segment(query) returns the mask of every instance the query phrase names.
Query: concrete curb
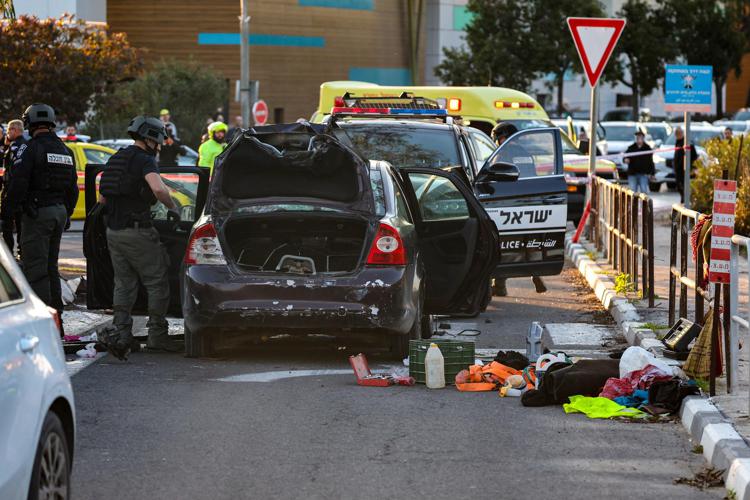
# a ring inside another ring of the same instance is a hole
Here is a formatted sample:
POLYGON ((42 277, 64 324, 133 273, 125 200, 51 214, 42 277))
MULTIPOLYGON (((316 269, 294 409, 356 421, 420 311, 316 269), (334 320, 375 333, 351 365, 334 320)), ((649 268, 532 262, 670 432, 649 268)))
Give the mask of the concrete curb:
MULTIPOLYGON (((750 500, 750 446, 735 429, 731 421, 709 399, 693 396, 685 399, 680 411, 680 417, 684 427, 695 443, 699 443, 703 449, 703 455, 712 467, 724 470, 725 485, 727 492, 734 492, 736 500, 750 500)), ((599 300, 613 317, 629 344, 639 346, 657 355, 661 354, 662 345, 652 330, 642 328, 642 320, 637 310, 631 303, 614 292, 614 281, 590 258, 584 245, 566 239, 566 254, 587 282, 599 300)))

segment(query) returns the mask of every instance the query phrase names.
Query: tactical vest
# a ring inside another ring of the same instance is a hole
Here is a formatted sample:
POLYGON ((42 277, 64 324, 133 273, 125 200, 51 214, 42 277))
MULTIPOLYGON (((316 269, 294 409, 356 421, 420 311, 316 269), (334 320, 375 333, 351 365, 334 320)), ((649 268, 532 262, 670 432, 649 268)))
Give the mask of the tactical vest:
POLYGON ((60 141, 50 141, 40 141, 33 145, 33 152, 35 156, 34 168, 31 185, 31 193, 36 202, 37 206, 45 206, 60 203, 65 203, 66 195, 76 181, 75 165, 71 151, 60 141))
POLYGON ((136 171, 130 164, 138 152, 130 147, 117 152, 108 161, 101 176, 99 192, 106 198, 127 198, 132 200, 145 202, 150 206, 157 202, 156 198, 145 180, 141 175, 141 171, 136 171))

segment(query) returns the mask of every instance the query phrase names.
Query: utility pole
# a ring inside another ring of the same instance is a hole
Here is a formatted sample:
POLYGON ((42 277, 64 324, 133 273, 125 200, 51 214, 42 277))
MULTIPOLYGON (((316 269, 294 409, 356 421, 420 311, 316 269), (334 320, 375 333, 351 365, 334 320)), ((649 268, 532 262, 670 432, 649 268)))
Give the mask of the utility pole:
POLYGON ((241 0, 240 31, 241 35, 240 44, 241 70, 240 79, 240 90, 241 112, 243 124, 244 127, 250 127, 251 103, 249 52, 249 36, 250 32, 249 25, 250 21, 249 10, 249 0, 241 0))

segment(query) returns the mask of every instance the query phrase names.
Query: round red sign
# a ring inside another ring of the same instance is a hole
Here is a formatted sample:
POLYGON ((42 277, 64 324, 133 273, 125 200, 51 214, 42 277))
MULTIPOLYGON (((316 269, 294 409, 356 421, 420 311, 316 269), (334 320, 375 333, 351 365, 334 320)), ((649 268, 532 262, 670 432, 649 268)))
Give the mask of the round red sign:
POLYGON ((253 119, 256 125, 266 125, 268 118, 268 107, 264 100, 257 100, 253 105, 252 109, 253 119))

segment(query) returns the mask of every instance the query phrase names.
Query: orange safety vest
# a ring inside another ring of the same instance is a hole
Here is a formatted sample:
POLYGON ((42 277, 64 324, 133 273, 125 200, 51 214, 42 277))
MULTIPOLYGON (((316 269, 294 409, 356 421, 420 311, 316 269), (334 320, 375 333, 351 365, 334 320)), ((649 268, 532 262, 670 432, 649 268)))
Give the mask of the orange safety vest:
POLYGON ((457 390, 465 392, 476 392, 497 390, 502 386, 511 375, 519 375, 523 377, 527 384, 527 388, 533 389, 535 385, 534 382, 535 378, 532 370, 528 370, 521 371, 504 365, 498 362, 494 361, 486 365, 474 365, 469 367, 469 382, 463 383, 456 383, 457 390))

